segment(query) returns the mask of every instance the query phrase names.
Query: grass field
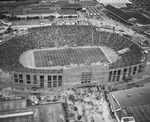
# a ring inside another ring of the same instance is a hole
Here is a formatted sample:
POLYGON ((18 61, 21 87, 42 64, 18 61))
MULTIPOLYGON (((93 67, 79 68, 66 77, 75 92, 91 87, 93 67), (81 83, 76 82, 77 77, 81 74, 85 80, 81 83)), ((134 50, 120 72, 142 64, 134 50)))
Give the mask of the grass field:
POLYGON ((109 62, 105 55, 104 54, 99 47, 87 48, 82 48, 78 47, 80 48, 66 48, 62 49, 46 50, 42 50, 34 51, 34 57, 35 67, 44 67, 59 66, 70 65, 71 63, 76 64, 83 64, 88 62, 92 63, 100 61, 101 62, 109 62))

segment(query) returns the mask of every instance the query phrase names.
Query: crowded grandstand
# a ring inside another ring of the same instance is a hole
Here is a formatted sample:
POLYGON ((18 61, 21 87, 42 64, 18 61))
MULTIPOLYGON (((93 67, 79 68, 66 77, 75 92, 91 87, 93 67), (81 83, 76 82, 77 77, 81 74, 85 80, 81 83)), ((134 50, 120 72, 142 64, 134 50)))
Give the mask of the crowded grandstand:
MULTIPOLYGON (((121 62, 120 67, 124 67, 137 64, 140 63, 142 56, 143 56, 140 47, 130 40, 125 37, 120 35, 116 33, 111 33, 103 31, 97 31, 96 27, 90 26, 64 25, 62 26, 56 26, 37 28, 32 28, 28 30, 29 32, 28 34, 14 37, 11 39, 0 45, 0 53, 1 61, 0 59, 1 68, 3 71, 7 71, 28 72, 45 72, 45 70, 39 70, 29 69, 22 66, 19 62, 19 58, 21 54, 28 50, 35 49, 45 48, 49 48, 57 46, 57 47, 62 46, 68 45, 69 47, 74 45, 79 46, 100 46, 100 45, 109 47, 114 50, 117 51, 121 50, 128 47, 130 48, 130 51, 123 54, 121 54, 122 59, 121 62)), ((110 68, 115 68, 118 66, 118 62, 116 62, 112 64, 111 63, 110 68)))

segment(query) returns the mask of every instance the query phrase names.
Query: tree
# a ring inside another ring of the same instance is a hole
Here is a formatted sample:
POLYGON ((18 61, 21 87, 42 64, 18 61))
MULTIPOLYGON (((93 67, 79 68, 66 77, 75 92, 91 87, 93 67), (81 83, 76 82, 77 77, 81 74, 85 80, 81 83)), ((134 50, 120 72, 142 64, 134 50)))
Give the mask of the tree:
POLYGON ((31 17, 27 16, 27 19, 30 20, 34 19, 34 17, 31 17))
POLYGON ((75 113, 70 112, 72 113, 70 113, 70 118, 71 118, 75 117, 75 113))
POLYGON ((21 18, 20 17, 16 17, 16 20, 20 20, 21 18))
POLYGON ((49 17, 50 21, 51 20, 55 19, 55 16, 51 15, 49 17))
POLYGON ((74 17, 71 15, 69 15, 68 18, 70 18, 70 19, 74 17))
POLYGON ((14 30, 9 26, 7 29, 7 32, 10 33, 14 30))
POLYGON ((75 99, 74 95, 69 95, 68 99, 73 102, 75 101, 75 99))
POLYGON ((78 108, 76 107, 74 107, 74 111, 78 111, 78 108))
POLYGON ((39 16, 35 16, 34 19, 39 19, 39 16))
POLYGON ((78 116, 78 120, 81 120, 82 116, 78 116))
POLYGON ((0 15, 0 19, 5 19, 6 17, 6 15, 2 15, 4 14, 0 15))
POLYGON ((30 20, 30 18, 31 17, 27 16, 27 20, 30 20))

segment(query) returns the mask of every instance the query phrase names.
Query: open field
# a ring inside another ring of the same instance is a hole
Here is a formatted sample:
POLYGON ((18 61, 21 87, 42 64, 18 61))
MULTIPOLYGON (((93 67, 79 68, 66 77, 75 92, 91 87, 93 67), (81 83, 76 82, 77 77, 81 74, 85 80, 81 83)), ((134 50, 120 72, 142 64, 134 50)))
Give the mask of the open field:
POLYGON ((87 62, 92 63, 100 61, 101 62, 109 62, 105 55, 104 54, 99 47, 91 48, 84 47, 84 48, 79 47, 77 48, 68 48, 53 50, 44 50, 34 51, 34 56, 35 66, 38 67, 56 66, 70 65, 71 63, 76 64, 83 64, 87 62))

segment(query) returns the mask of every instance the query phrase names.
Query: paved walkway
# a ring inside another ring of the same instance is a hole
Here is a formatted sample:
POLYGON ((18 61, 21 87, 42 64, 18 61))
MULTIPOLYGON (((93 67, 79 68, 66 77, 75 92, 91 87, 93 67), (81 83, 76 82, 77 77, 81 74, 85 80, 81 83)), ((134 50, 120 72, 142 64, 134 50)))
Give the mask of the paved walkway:
POLYGON ((102 102, 103 108, 103 115, 102 113, 103 122, 117 122, 117 120, 112 118, 111 117, 109 110, 108 104, 105 100, 102 102))

